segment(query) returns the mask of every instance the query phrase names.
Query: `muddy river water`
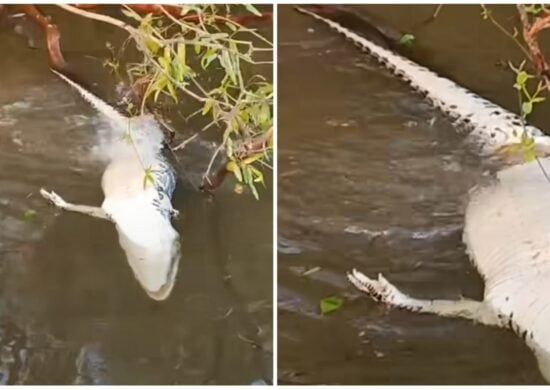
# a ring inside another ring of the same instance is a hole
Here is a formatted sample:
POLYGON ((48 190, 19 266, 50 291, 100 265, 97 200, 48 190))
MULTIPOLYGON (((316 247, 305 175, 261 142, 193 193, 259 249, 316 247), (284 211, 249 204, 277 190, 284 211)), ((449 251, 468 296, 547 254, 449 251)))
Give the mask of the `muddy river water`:
MULTIPOLYGON (((513 333, 458 320, 392 310, 375 303, 354 289, 344 275, 354 267, 372 276, 380 272, 403 291, 422 298, 483 297, 483 283, 466 256, 461 239, 468 190, 481 181, 494 168, 474 154, 446 119, 400 81, 340 36, 314 20, 295 12, 290 6, 282 6, 279 15, 279 177, 278 239, 279 383, 310 384, 526 384, 543 383, 530 350, 513 333), (319 300, 335 294, 346 299, 342 308, 324 317, 319 314, 319 300)), ((421 24, 435 9, 430 6, 356 6, 356 11, 372 13, 416 37, 413 54, 420 62, 507 108, 517 111, 517 98, 512 88, 513 76, 496 64, 509 60, 519 61, 520 56, 513 43, 488 22, 481 19, 479 6, 445 6, 435 23, 421 24)), ((514 14, 514 7, 495 8, 495 15, 506 23, 514 14)), ((541 129, 550 122, 550 114, 538 111, 532 119, 541 129)))
MULTIPOLYGON (((182 238, 182 255, 176 285, 169 300, 161 303, 150 300, 135 281, 111 224, 85 216, 59 212, 45 202, 38 194, 39 187, 53 189, 71 202, 98 205, 103 201, 100 180, 104 164, 94 159, 93 149, 97 142, 97 115, 84 101, 48 70, 44 50, 30 50, 23 39, 5 29, 1 31, 0 88, 0 383, 43 384, 232 384, 269 383, 272 375, 272 189, 261 192, 261 201, 234 193, 231 182, 220 188, 212 198, 197 192, 178 168, 179 181, 173 202, 182 215, 175 224, 182 238)), ((114 86, 97 59, 106 56, 105 40, 120 41, 123 37, 105 26, 65 14, 50 7, 44 9, 52 13, 60 23, 65 54, 89 82, 98 82, 104 91, 112 91, 114 86)), ((212 152, 211 143, 197 142, 178 155, 191 180, 199 181, 212 152)), ((184 135, 192 134, 194 123, 181 124, 184 135)))

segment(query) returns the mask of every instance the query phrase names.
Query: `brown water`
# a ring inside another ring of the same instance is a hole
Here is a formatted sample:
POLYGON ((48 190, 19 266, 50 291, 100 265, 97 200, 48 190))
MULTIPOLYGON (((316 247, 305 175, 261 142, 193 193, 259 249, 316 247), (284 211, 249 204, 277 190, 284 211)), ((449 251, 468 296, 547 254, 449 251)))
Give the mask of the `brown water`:
MULTIPOLYGON (((89 217, 56 211, 37 194, 40 187, 52 188, 70 201, 98 206, 102 201, 100 179, 104 165, 91 156, 97 141, 97 114, 68 87, 48 71, 44 51, 27 49, 25 41, 2 29, 0 46, 0 135, 0 383, 47 384, 242 384, 271 382, 272 371, 272 191, 263 191, 259 202, 248 195, 236 195, 229 181, 212 198, 196 192, 186 180, 181 167, 177 167, 180 178, 173 203, 182 215, 175 225, 182 237, 182 255, 176 285, 170 298, 162 303, 154 302, 142 291, 131 272, 112 225, 89 217), (36 210, 34 218, 27 210, 36 210)), ((118 43, 124 37, 103 25, 68 15, 62 11, 47 7, 61 25, 65 52, 69 61, 79 64, 77 71, 89 82, 99 82, 102 89, 113 94, 114 87, 96 59, 106 56, 105 38, 118 43)), ((211 155, 213 145, 204 142, 191 145, 178 155, 192 180, 198 181, 211 155)), ((188 135, 198 129, 190 122, 176 125, 189 128, 183 132, 188 135)))
MULTIPOLYGON (((316 21, 294 11, 290 6, 279 7, 279 254, 278 339, 279 383, 310 384, 529 384, 543 383, 530 350, 511 332, 477 325, 465 320, 443 318, 388 309, 356 291, 344 277, 354 267, 372 276, 380 272, 404 291, 418 297, 455 299, 461 296, 481 299, 484 284, 465 254, 461 238, 468 189, 481 181, 492 167, 471 153, 453 127, 409 88, 344 39, 316 21), (319 315, 318 302, 324 297, 336 294, 346 299, 343 308, 326 316, 319 315)), ((413 31, 417 38, 416 59, 509 109, 517 108, 511 75, 495 65, 499 60, 519 59, 515 46, 489 23, 481 20, 478 6, 445 6, 436 23, 420 25, 435 9, 429 6, 356 6, 358 12, 372 12, 404 31, 413 31)), ((541 127, 550 120, 548 113, 536 113, 535 124, 541 127)), ((497 15, 505 20, 513 14, 513 7, 497 8, 497 15)))

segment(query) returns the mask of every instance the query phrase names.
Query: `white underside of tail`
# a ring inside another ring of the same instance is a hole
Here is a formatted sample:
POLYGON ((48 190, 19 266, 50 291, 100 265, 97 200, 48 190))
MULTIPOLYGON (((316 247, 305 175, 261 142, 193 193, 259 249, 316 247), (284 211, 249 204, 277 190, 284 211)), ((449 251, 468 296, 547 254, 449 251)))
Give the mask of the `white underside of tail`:
MULTIPOLYGON (((470 137, 479 144, 482 153, 492 153, 503 146, 520 142, 524 127, 519 116, 485 99, 447 79, 439 76, 430 70, 386 49, 381 47, 335 22, 300 7, 300 11, 326 24, 349 39, 362 49, 367 51, 384 66, 398 76, 408 82, 413 89, 424 94, 436 106, 462 126, 471 129, 470 137)), ((545 145, 550 145, 550 137, 546 137, 538 128, 526 125, 525 130, 529 136, 533 137, 538 144, 545 145)))
POLYGON ((115 109, 104 101, 100 99, 96 96, 88 91, 78 84, 61 73, 53 69, 50 70, 61 78, 76 90, 87 101, 100 113, 114 123, 123 124, 127 122, 128 118, 121 114, 115 109))

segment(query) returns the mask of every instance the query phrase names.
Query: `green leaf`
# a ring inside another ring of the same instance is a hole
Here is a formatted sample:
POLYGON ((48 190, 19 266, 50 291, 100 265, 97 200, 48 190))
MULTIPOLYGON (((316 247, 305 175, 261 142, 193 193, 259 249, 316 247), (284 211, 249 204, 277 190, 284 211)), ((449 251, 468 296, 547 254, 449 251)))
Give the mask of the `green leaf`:
POLYGON ((243 4, 244 7, 250 12, 257 16, 262 16, 262 15, 253 5, 249 4, 243 4))
POLYGON ((526 12, 535 16, 536 16, 545 9, 545 6, 543 5, 531 4, 533 5, 525 5, 525 10, 526 12))
POLYGON ((147 13, 140 21, 140 28, 144 29, 146 31, 150 31, 153 16, 151 13, 147 13))
POLYGON ((238 181, 241 182, 243 181, 241 170, 237 164, 233 161, 229 161, 226 165, 226 170, 230 172, 233 172, 238 181))
POLYGON ((407 46, 411 46, 413 45, 415 41, 415 37, 414 35, 409 33, 406 33, 402 35, 398 42, 400 45, 407 46))
POLYGON ((221 64, 226 71, 226 72, 229 76, 232 82, 233 82, 236 86, 237 82, 235 71, 228 52, 227 51, 223 51, 221 57, 219 58, 221 64))
POLYGON ((171 81, 169 80, 167 80, 167 84, 166 85, 170 95, 177 104, 178 101, 177 94, 173 85, 171 81))
POLYGON ((164 59, 166 58, 160 57, 159 56, 158 61, 162 68, 163 68, 164 72, 168 73, 169 71, 170 65, 171 65, 169 60, 164 59))
MULTIPOLYGON (((164 49, 164 55, 163 59, 164 65, 164 70, 167 72, 169 72, 170 67, 172 60, 171 55, 171 51, 169 46, 165 46, 164 49)), ((162 59, 159 59, 159 63, 160 61, 162 59)))
POLYGON ((522 134, 520 143, 522 152, 523 152, 523 157, 526 162, 530 162, 535 160, 537 156, 536 157, 535 140, 524 131, 522 134))
POLYGON ((209 40, 222 40, 228 37, 228 34, 226 33, 221 32, 219 33, 208 34, 210 35, 208 36, 209 40))
POLYGON ((337 310, 341 308, 344 302, 344 299, 338 296, 330 296, 324 298, 320 300, 320 306, 321 314, 324 315, 328 314, 337 310))
POLYGON ((151 91, 154 91, 154 101, 156 102, 160 93, 164 90, 168 83, 168 79, 167 78, 163 76, 159 76, 159 77, 156 81, 152 87, 151 91))
POLYGON ((234 32, 237 31, 237 27, 231 22, 226 22, 225 24, 228 28, 234 32))
POLYGON ((521 71, 517 73, 516 80, 516 84, 520 85, 518 86, 523 86, 529 78, 533 77, 529 75, 524 71, 521 71))
POLYGON ((35 210, 31 209, 27 209, 23 214, 23 216, 22 216, 25 221, 29 222, 35 219, 37 215, 37 213, 35 210))
POLYGON ((529 149, 524 151, 523 157, 525 162, 531 162, 536 160, 536 152, 533 147, 529 149))
POLYGON ((253 195, 256 200, 259 200, 259 195, 255 186, 252 182, 249 182, 249 188, 250 188, 253 195))
POLYGON ((124 15, 129 18, 137 21, 141 21, 142 19, 139 14, 138 14, 134 11, 130 9, 124 8, 121 9, 121 10, 124 15))
POLYGON ((214 49, 209 47, 206 52, 203 56, 201 60, 201 66, 205 71, 213 60, 214 61, 218 56, 214 49))
POLYGON ((248 157, 241 162, 245 165, 249 165, 263 157, 263 153, 257 153, 253 155, 248 157))
POLYGON ((250 118, 250 116, 249 112, 247 108, 245 108, 241 110, 238 115, 239 115, 239 117, 242 121, 244 123, 248 123, 250 118))
POLYGON ((530 136, 525 132, 523 132, 521 138, 521 145, 525 147, 529 147, 534 146, 535 143, 533 138, 530 136))
POLYGON ((131 102, 130 101, 127 105, 126 110, 128 113, 132 113, 134 109, 135 108, 133 103, 131 102))
POLYGON ((183 82, 184 78, 184 76, 185 66, 180 63, 175 63, 173 67, 174 69, 174 78, 179 82, 183 82))
POLYGON ((145 190, 147 188, 147 184, 149 183, 154 184, 154 178, 153 173, 151 168, 146 168, 144 172, 143 186, 145 190))
POLYGON ((268 125, 271 121, 271 113, 270 108, 268 104, 262 104, 260 108, 259 115, 259 124, 264 125, 268 125))
POLYGON ((263 83, 262 85, 257 88, 257 93, 261 94, 259 95, 267 96, 271 95, 273 91, 273 87, 272 84, 267 83, 263 83))
POLYGON ((256 183, 260 183, 265 186, 264 179, 262 172, 252 166, 249 166, 249 168, 251 172, 254 177, 253 182, 256 183))
POLYGON ((145 41, 145 44, 148 50, 154 55, 156 55, 159 50, 161 46, 157 41, 157 40, 151 38, 147 38, 145 41))
POLYGON ((242 169, 243 176, 244 182, 250 185, 253 181, 252 175, 250 170, 249 168, 251 167, 247 166, 243 166, 242 169))
POLYGON ((531 114, 533 107, 533 103, 530 101, 526 102, 525 101, 522 105, 522 113, 526 116, 530 114, 531 114))
POLYGON ((233 160, 233 156, 234 152, 233 147, 233 143, 231 138, 227 138, 226 143, 226 153, 227 157, 233 160))
POLYGON ((213 101, 212 99, 208 99, 204 104, 202 111, 202 115, 205 116, 211 109, 213 105, 213 101))
POLYGON ((186 45, 183 43, 178 43, 177 48, 177 53, 176 58, 178 63, 182 65, 186 65, 186 45))

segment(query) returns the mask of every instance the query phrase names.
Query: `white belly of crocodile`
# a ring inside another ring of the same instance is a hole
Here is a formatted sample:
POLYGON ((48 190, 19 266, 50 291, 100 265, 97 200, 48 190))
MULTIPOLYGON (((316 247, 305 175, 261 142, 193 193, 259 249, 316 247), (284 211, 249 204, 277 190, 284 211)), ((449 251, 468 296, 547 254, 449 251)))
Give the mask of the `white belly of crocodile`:
POLYGON ((102 180, 102 187, 105 197, 111 199, 132 197, 138 195, 144 191, 145 177, 145 170, 137 158, 133 157, 112 161, 105 170, 102 180))
MULTIPOLYGON (((464 239, 472 260, 485 280, 485 299, 506 320, 510 320, 515 330, 530 341, 547 346, 550 341, 550 183, 537 161, 508 168, 498 173, 498 180, 494 185, 474 190, 466 212, 464 239)), ((550 159, 539 160, 546 171, 550 173, 550 159)))

